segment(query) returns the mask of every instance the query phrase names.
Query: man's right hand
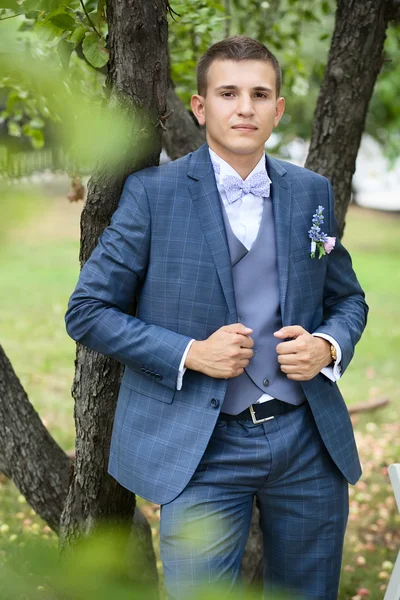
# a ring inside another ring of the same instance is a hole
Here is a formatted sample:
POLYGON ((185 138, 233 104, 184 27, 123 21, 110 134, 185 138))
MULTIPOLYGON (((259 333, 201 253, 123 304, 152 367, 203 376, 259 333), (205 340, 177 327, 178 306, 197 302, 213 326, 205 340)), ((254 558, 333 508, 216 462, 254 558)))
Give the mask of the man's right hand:
POLYGON ((201 372, 211 377, 225 379, 239 376, 243 373, 253 355, 253 350, 254 342, 250 336, 253 330, 239 323, 236 323, 231 325, 223 326, 215 332, 207 339, 203 341, 194 341, 188 353, 185 363, 185 367, 197 371, 201 372))

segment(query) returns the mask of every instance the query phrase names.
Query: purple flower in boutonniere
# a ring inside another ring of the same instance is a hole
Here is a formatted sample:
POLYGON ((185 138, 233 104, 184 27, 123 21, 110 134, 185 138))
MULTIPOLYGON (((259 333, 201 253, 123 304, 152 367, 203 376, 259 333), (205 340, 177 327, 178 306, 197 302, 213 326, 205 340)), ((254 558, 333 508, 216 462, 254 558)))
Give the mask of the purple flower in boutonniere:
POLYGON ((316 212, 313 216, 312 226, 308 233, 311 240, 311 251, 310 255, 312 259, 315 258, 315 254, 318 247, 319 259, 326 254, 329 254, 333 250, 337 238, 328 236, 320 229, 324 222, 323 212, 325 207, 319 205, 316 212))

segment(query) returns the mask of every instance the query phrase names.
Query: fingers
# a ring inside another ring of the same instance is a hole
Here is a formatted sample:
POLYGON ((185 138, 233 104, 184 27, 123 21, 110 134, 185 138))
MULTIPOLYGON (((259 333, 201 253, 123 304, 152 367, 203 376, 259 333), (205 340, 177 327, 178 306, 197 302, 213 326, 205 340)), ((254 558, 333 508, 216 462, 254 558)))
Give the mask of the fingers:
POLYGON ((241 334, 245 336, 249 335, 254 331, 240 323, 232 323, 234 324, 227 325, 222 327, 221 329, 228 332, 233 333, 241 334))
POLYGON ((252 349, 250 348, 242 348, 240 353, 240 357, 246 359, 251 359, 254 355, 254 353, 252 349))
POLYGON ((250 336, 238 335, 237 343, 243 348, 253 348, 254 346, 254 341, 250 336))
POLYGON ((299 365, 281 365, 281 371, 285 374, 287 378, 296 381, 307 381, 314 377, 316 373, 304 372, 300 369, 299 365))
POLYGON ((299 365, 289 364, 285 365, 281 365, 281 371, 286 374, 293 374, 297 373, 300 374, 299 371, 299 365))
POLYGON ((293 340, 294 341, 283 342, 279 343, 276 347, 276 351, 278 355, 289 354, 294 354, 299 351, 299 345, 297 341, 293 340))
POLYGON ((291 374, 287 375, 287 378, 291 380, 300 382, 303 381, 308 381, 313 378, 311 376, 307 376, 297 373, 295 374, 291 374))
POLYGON ((282 327, 279 331, 275 332, 274 331, 274 336, 280 339, 291 338, 296 338, 300 335, 307 332, 306 331, 306 330, 300 326, 296 325, 292 325, 294 326, 290 326, 282 327))
POLYGON ((300 363, 301 362, 297 354, 282 354, 278 355, 277 359, 280 365, 295 365, 300 363))

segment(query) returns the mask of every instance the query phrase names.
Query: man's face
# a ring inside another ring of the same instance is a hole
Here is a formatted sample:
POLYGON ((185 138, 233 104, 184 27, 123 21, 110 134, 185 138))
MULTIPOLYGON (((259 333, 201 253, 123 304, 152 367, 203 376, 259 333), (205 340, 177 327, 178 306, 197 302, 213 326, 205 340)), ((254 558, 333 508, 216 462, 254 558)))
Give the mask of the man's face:
POLYGON ((273 128, 277 126, 284 110, 284 98, 276 98, 276 76, 272 65, 263 61, 251 60, 236 61, 226 60, 216 60, 210 65, 207 76, 207 97, 196 95, 192 97, 192 109, 197 118, 200 125, 206 124, 207 140, 211 148, 223 158, 227 159, 233 155, 260 155, 266 141, 270 136, 273 128))

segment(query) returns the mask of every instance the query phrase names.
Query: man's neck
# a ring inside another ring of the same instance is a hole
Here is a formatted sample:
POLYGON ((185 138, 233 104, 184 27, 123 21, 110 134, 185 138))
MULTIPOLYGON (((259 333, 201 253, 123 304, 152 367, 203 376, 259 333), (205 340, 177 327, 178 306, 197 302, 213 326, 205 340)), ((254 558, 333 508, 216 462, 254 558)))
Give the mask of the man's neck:
POLYGON ((228 152, 221 148, 216 146, 212 143, 208 142, 209 146, 213 152, 230 165, 238 174, 244 180, 251 173, 258 163, 265 151, 262 149, 253 154, 245 155, 247 154, 236 154, 228 152))

